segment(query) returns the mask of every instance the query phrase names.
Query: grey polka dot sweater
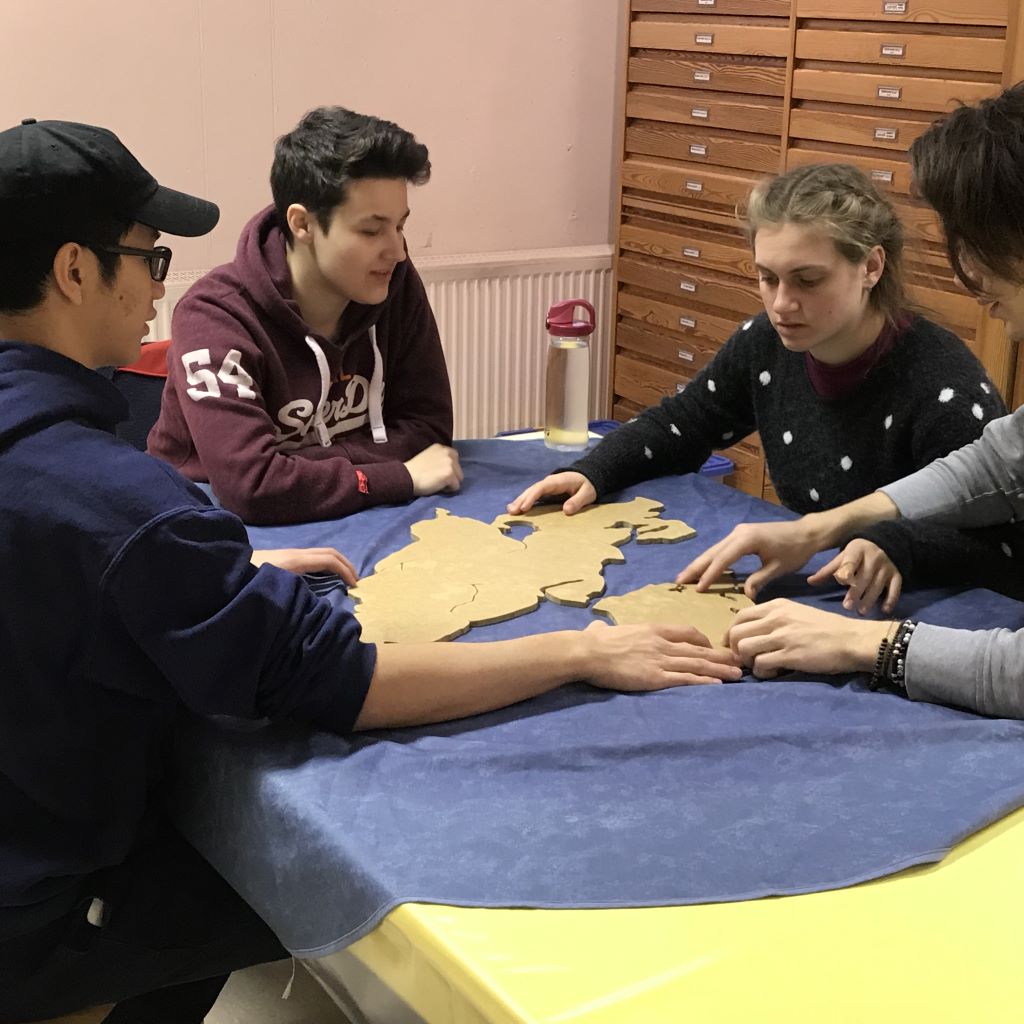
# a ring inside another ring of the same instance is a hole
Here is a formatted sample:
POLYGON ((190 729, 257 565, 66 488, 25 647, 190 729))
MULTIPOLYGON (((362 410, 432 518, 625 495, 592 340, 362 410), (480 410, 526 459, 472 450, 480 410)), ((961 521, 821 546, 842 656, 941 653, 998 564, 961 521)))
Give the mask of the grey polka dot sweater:
MULTIPOLYGON (((1005 414, 1005 407, 981 365, 957 336, 917 316, 853 392, 835 400, 817 394, 808 376, 803 355, 787 351, 764 313, 744 323, 682 393, 668 398, 608 435, 600 444, 571 467, 591 480, 600 497, 654 476, 697 471, 713 449, 727 448, 755 431, 759 432, 771 480, 782 503, 801 514, 836 507, 880 488, 977 439, 988 421, 1005 414)), ((1004 545, 1024 550, 1015 529, 981 532, 897 521, 872 527, 860 534, 882 546, 909 583, 974 582, 981 573, 989 586, 1015 594, 1024 580, 1020 565, 1009 567, 1004 545)))

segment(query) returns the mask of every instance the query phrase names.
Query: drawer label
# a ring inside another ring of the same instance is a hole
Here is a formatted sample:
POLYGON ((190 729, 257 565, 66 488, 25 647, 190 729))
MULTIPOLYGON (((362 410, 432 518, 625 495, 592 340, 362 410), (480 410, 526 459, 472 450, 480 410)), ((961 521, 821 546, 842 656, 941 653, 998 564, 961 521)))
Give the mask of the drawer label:
POLYGON ((882 14, 906 14, 908 10, 908 5, 907 0, 885 0, 882 5, 882 14))
POLYGON ((870 177, 872 181, 876 181, 888 184, 891 184, 893 180, 893 171, 881 169, 873 169, 870 173, 870 177))
POLYGON ((712 76, 710 71, 705 71, 695 70, 693 73, 693 80, 700 82, 710 82, 712 76))
POLYGON ((685 184, 685 189, 692 192, 699 193, 703 192, 703 182, 688 180, 685 184))
POLYGON ((881 99, 887 99, 898 100, 902 98, 902 87, 880 86, 877 89, 877 97, 881 99))
POLYGON ((904 44, 881 44, 880 51, 881 56, 885 57, 904 58, 906 49, 904 44))
POLYGON ((897 141, 898 137, 898 129, 886 127, 878 127, 874 129, 873 136, 876 141, 897 141))
POLYGON ((709 111, 707 108, 697 107, 691 108, 691 117, 698 119, 709 119, 709 111))
POLYGON ((694 38, 697 45, 713 45, 714 39, 714 33, 696 33, 694 38))
POLYGON ((681 280, 679 285, 681 290, 690 293, 696 293, 697 289, 697 284, 694 282, 686 280, 681 280))
POLYGON ((689 154, 696 156, 707 156, 707 145, 703 144, 691 144, 689 147, 689 154))
POLYGON ((678 358, 683 361, 692 362, 694 361, 694 354, 684 349, 678 349, 678 358))
POLYGON ((716 0, 697 0, 697 5, 700 7, 712 7, 716 6, 716 0))
POLYGON ((701 251, 699 248, 691 247, 683 247, 682 254, 687 257, 695 259, 699 259, 701 255, 701 251))
POLYGON ((693 318, 684 316, 679 318, 679 325, 688 329, 692 329, 696 327, 696 320, 693 318))

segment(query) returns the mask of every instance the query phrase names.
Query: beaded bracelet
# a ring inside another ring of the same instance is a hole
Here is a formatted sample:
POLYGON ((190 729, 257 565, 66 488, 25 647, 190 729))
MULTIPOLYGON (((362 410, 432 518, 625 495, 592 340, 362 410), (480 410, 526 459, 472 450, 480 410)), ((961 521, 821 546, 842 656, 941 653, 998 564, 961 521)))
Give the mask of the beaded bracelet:
POLYGON ((905 674, 907 653, 910 641, 916 627, 913 621, 907 619, 899 624, 890 647, 886 676, 888 682, 902 692, 906 694, 905 674))
POLYGON ((889 629, 885 637, 881 640, 877 654, 874 667, 869 684, 871 690, 877 690, 884 684, 887 678, 887 671, 894 632, 899 628, 900 623, 895 621, 890 623, 889 629))

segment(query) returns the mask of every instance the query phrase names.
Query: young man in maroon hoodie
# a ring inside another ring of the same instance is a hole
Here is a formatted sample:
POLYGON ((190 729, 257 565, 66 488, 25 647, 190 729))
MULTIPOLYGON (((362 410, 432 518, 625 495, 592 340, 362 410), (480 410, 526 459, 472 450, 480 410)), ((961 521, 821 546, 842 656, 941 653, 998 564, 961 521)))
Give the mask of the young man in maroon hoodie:
POLYGON ((233 262, 214 269, 191 288, 174 309, 167 381, 160 416, 149 437, 149 450, 195 481, 209 483, 219 502, 249 523, 272 524, 337 517, 375 505, 458 488, 463 477, 452 442, 452 408, 450 386, 436 325, 421 281, 407 254, 403 233, 408 214, 407 184, 423 184, 431 174, 427 148, 395 124, 337 107, 321 107, 306 114, 295 129, 278 140, 270 178, 274 202, 244 227, 233 262))

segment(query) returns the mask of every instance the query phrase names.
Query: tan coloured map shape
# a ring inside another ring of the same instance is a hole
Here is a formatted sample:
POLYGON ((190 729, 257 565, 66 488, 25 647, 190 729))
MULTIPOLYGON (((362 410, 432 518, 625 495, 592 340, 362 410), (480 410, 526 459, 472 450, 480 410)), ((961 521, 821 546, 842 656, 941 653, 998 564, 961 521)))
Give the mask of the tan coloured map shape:
POLYGON ((521 516, 501 515, 490 524, 435 509, 435 518, 421 521, 410 528, 415 541, 377 563, 373 572, 348 591, 356 603, 355 614, 361 623, 363 638, 370 642, 423 642, 454 639, 473 626, 503 621, 534 610, 545 597, 558 603, 583 607, 604 591, 603 565, 626 560, 619 548, 636 533, 637 543, 674 542, 694 536, 696 532, 681 521, 660 519, 663 505, 650 499, 636 498, 628 502, 592 506, 568 518, 557 505, 545 506, 521 516), (522 541, 506 535, 517 523, 534 528, 522 541))
POLYGON ((665 583, 651 584, 620 596, 607 597, 596 603, 593 609, 595 613, 604 615, 618 625, 648 623, 693 625, 715 644, 720 644, 738 611, 753 604, 734 581, 725 581, 712 585, 707 592, 700 593, 693 586, 665 583))

